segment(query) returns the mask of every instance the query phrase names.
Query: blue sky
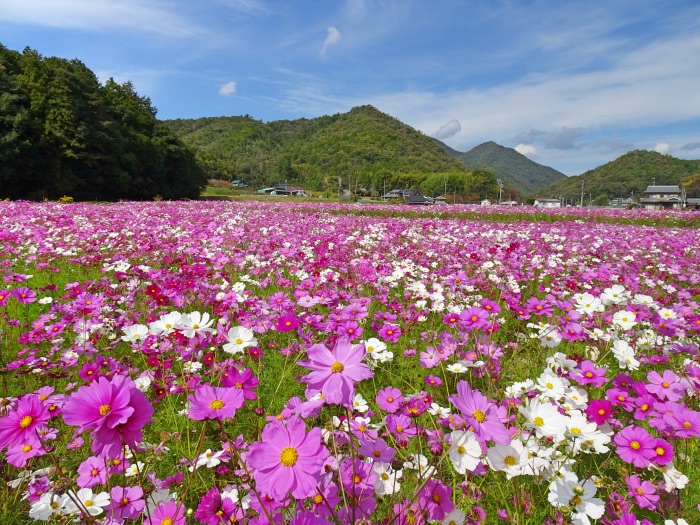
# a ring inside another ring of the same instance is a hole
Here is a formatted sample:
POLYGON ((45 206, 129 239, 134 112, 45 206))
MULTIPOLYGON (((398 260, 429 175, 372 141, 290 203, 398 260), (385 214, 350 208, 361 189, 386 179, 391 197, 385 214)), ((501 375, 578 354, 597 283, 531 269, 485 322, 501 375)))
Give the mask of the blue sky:
POLYGON ((45 55, 80 59, 103 80, 132 81, 140 95, 150 97, 161 119, 247 114, 262 121, 316 117, 345 111, 367 103, 462 152, 490 139, 572 176, 610 161, 633 149, 654 150, 681 158, 700 159, 700 3, 696 0, 587 0, 127 0, 0 0, 0 43, 19 52, 27 45, 45 55))

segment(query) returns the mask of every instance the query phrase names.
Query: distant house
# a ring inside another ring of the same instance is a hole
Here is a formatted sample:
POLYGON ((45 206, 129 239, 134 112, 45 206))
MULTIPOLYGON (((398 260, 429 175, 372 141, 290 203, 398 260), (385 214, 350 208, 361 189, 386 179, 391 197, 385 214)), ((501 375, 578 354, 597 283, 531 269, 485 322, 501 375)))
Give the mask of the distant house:
POLYGON ((428 197, 418 193, 409 196, 407 201, 409 205, 431 205, 435 203, 433 197, 428 197))
POLYGON ((258 193, 271 195, 286 196, 307 196, 304 189, 302 187, 285 184, 278 184, 277 186, 265 188, 258 190, 258 193))
POLYGON ((500 205, 505 206, 517 206, 519 205, 517 201, 511 200, 507 200, 509 201, 504 201, 500 203, 500 205))
POLYGON ((390 200, 404 198, 408 199, 410 196, 415 195, 413 191, 406 189, 393 189, 386 193, 381 198, 385 200, 390 200))
POLYGON ((534 201, 534 207, 551 208, 557 208, 561 207, 561 200, 557 199, 536 198, 534 201))
POLYGON ((647 187, 644 193, 644 197, 640 199, 640 203, 643 208, 648 209, 657 210, 673 208, 683 208, 683 202, 680 187, 677 185, 653 185, 647 187))

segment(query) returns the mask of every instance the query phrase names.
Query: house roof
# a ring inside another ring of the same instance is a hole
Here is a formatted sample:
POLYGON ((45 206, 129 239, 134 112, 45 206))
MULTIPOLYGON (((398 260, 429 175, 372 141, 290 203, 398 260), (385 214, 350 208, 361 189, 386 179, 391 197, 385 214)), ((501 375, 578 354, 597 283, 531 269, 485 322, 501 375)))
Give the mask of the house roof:
POLYGON ((653 185, 646 188, 645 193, 651 194, 674 193, 680 193, 680 189, 678 185, 653 185))

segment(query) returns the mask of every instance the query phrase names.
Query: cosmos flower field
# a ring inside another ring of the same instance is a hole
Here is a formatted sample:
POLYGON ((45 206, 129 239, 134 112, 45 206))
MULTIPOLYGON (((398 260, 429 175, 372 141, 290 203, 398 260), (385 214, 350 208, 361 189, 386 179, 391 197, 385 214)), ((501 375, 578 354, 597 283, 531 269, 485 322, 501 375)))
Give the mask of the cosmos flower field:
POLYGON ((0 368, 3 386, 0 401, 0 518, 9 523, 145 524, 150 525, 221 524, 537 524, 678 525, 700 523, 700 361, 700 233, 693 213, 589 210, 511 211, 450 207, 417 210, 401 206, 284 203, 174 202, 95 204, 0 202, 0 368))

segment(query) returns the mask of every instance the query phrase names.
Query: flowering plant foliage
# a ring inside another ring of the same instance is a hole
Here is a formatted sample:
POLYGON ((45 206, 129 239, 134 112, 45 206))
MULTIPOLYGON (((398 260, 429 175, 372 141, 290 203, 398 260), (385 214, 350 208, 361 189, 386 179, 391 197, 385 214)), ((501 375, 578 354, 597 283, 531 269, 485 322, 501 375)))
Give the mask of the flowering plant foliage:
POLYGON ((105 205, 0 202, 0 357, 7 390, 0 402, 0 451, 5 484, 0 490, 12 523, 39 521, 152 525, 217 524, 421 523, 678 524, 699 522, 700 378, 700 233, 689 214, 577 210, 521 212, 442 208, 417 213, 406 207, 251 203, 173 203, 161 202, 105 205))

